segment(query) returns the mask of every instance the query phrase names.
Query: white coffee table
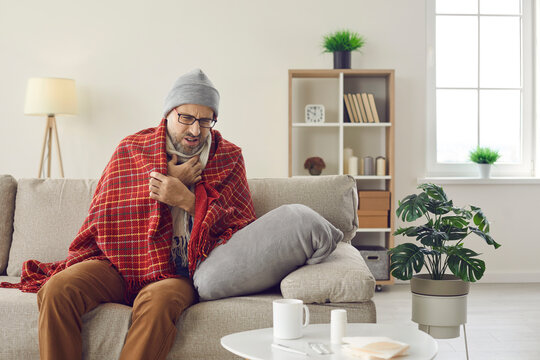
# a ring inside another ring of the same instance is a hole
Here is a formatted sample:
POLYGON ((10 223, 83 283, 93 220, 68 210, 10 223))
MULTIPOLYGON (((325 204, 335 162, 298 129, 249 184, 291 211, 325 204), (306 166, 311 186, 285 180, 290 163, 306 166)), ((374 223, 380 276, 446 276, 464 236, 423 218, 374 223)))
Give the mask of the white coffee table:
MULTIPOLYGON (((295 340, 274 340, 272 328, 259 329, 231 334, 221 338, 221 345, 229 351, 241 357, 252 360, 281 360, 318 359, 334 360, 345 359, 354 359, 343 354, 339 345, 330 345, 330 324, 313 324, 304 328, 303 337, 295 340), (308 346, 309 342, 316 342, 323 343, 334 352, 330 355, 319 355, 308 346), (287 352, 270 346, 273 342, 306 352, 308 356, 287 352)), ((402 360, 430 360, 435 358, 438 350, 438 344, 431 336, 419 330, 414 326, 383 324, 357 323, 347 324, 346 336, 384 336, 410 345, 407 356, 398 357, 402 360)))

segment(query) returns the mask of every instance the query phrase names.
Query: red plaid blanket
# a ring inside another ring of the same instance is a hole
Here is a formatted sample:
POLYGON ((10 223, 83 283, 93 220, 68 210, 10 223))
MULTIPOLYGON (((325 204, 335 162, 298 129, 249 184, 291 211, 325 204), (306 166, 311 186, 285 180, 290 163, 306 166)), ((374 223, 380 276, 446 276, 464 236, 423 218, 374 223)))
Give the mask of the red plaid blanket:
MULTIPOLYGON (((149 198, 149 175, 153 170, 166 175, 167 169, 165 146, 166 122, 164 118, 159 126, 141 131, 122 140, 114 153, 97 185, 87 217, 72 244, 65 260, 52 263, 41 263, 35 260, 28 260, 23 264, 21 284, 0 283, 0 287, 18 288, 26 292, 36 292, 53 275, 76 263, 92 259, 108 259, 124 278, 127 291, 126 298, 130 302, 142 287, 157 280, 175 277, 173 264, 170 260, 170 250, 172 234, 172 219, 168 205, 149 198)), ((255 214, 246 176, 244 163, 240 148, 222 138, 219 132, 212 130, 212 144, 207 165, 202 175, 202 180, 195 187, 196 202, 194 224, 188 248, 189 268, 191 276, 199 263, 205 259, 214 247, 227 241, 234 233, 254 220, 255 214)))

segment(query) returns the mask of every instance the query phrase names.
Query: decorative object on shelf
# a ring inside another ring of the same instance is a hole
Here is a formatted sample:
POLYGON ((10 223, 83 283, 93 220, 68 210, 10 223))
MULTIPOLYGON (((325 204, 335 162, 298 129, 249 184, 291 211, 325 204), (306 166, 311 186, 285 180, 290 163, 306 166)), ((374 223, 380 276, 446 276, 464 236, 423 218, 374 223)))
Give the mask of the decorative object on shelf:
POLYGON ((352 156, 349 158, 348 165, 348 174, 352 176, 357 176, 358 174, 358 157, 354 156, 352 156))
POLYGON ((305 122, 308 123, 324 123, 325 119, 325 109, 324 105, 320 104, 309 104, 305 106, 305 122))
MULTIPOLYGON (((366 95, 369 103, 370 112, 372 116, 372 122, 376 123, 380 123, 380 120, 376 106, 374 96, 374 95, 370 93, 366 95)), ((363 92, 362 97, 364 97, 365 93, 364 94, 363 92)), ((367 105, 365 105, 366 107, 367 109, 367 105)))
POLYGON ((471 151, 469 155, 469 159, 473 162, 478 164, 479 168, 480 178, 489 178, 491 170, 492 164, 494 164, 501 156, 498 151, 490 149, 489 147, 478 147, 471 151))
POLYGON ((370 246, 362 245, 360 246, 354 246, 358 249, 366 264, 377 281, 378 280, 388 280, 389 276, 388 267, 389 269, 389 257, 388 252, 385 247, 377 246, 370 246))
POLYGON ((77 114, 77 106, 75 81, 71 79, 53 78, 29 78, 27 85, 24 113, 26 115, 47 115, 47 121, 44 139, 42 147, 41 158, 38 177, 41 179, 44 162, 45 149, 47 146, 47 177, 51 177, 52 139, 55 136, 60 168, 61 178, 64 174, 55 115, 73 115, 77 114))
POLYGON ((374 170, 374 161, 373 157, 369 156, 365 156, 363 159, 363 175, 367 176, 371 176, 374 175, 375 171, 374 170))
POLYGON ((322 158, 318 157, 311 157, 306 159, 304 164, 304 168, 308 170, 311 175, 320 175, 322 171, 326 166, 324 161, 322 158))
POLYGON ((389 211, 379 210, 357 210, 358 220, 358 228, 388 228, 388 217, 389 211))
POLYGON ((370 190, 358 190, 358 218, 359 228, 387 228, 389 225, 390 201, 390 191, 370 190))
POLYGON ((480 254, 463 247, 463 242, 472 232, 497 249, 500 245, 489 235, 490 227, 489 222, 481 209, 475 206, 460 208, 454 206, 453 201, 448 199, 442 187, 432 184, 422 184, 417 187, 423 192, 406 196, 399 204, 396 214, 402 221, 413 222, 423 217, 427 217, 427 223, 398 229, 394 234, 414 237, 422 244, 405 243, 397 246, 390 250, 390 271, 393 276, 402 280, 411 280, 411 289, 413 294, 412 311, 412 320, 419 324, 419 328, 436 338, 451 338, 460 336, 460 325, 463 325, 465 332, 466 312, 466 296, 469 290, 469 282, 474 282, 483 276, 485 269, 485 262, 477 258, 480 254), (428 274, 418 274, 423 268, 427 270, 428 274), (445 274, 449 269, 454 275, 445 274))
POLYGON ((343 96, 344 98, 345 108, 347 111, 347 113, 344 112, 345 115, 347 115, 347 118, 344 118, 344 121, 344 122, 355 123, 354 110, 353 104, 351 104, 350 97, 351 99, 351 94, 344 94, 343 96), (345 120, 346 119, 348 119, 348 121, 345 120))
POLYGON ((386 161, 385 157, 381 156, 378 156, 376 159, 376 175, 379 176, 385 176, 386 174, 386 161))
POLYGON ((383 211, 390 211, 390 192, 382 190, 358 190, 358 210, 383 211))
POLYGON ((365 39, 357 33, 349 30, 341 30, 328 34, 323 37, 323 44, 324 52, 332 52, 334 55, 334 69, 351 69, 351 51, 359 51, 365 45, 365 39))
POLYGON ((353 156, 353 150, 350 148, 344 148, 343 151, 343 173, 345 174, 349 174, 349 158, 353 156))

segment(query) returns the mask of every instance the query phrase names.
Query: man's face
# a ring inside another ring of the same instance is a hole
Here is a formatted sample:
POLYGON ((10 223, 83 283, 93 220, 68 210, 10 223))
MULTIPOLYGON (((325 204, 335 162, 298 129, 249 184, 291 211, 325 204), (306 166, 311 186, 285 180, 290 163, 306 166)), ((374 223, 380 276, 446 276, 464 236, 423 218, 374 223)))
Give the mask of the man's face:
POLYGON ((205 118, 213 119, 213 110, 207 106, 192 104, 185 104, 177 107, 170 112, 167 117, 167 129, 170 136, 175 147, 178 151, 188 155, 194 154, 204 146, 208 137, 210 132, 210 128, 204 128, 199 126, 199 122, 195 121, 192 125, 186 125, 179 122, 179 114, 192 116, 198 119, 205 118))

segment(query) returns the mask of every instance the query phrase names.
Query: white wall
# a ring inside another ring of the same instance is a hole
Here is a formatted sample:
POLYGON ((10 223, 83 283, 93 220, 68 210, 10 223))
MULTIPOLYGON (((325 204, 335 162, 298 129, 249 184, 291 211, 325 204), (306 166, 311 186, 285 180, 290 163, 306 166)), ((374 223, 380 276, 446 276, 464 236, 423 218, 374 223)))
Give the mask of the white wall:
MULTIPOLYGON (((23 111, 26 82, 29 77, 44 76, 76 78, 80 103, 80 114, 72 117, 58 117, 58 121, 66 178, 97 178, 120 139, 140 129, 157 125, 160 119, 163 99, 176 77, 196 67, 202 67, 222 93, 218 128, 225 137, 243 148, 249 177, 287 177, 287 70, 291 68, 332 68, 332 54, 321 54, 322 34, 347 27, 366 36, 367 42, 362 54, 353 53, 353 68, 396 69, 396 194, 398 199, 415 190, 417 178, 425 175, 425 5, 423 0, 380 0, 222 1, 134 0, 130 1, 0 0, 0 173, 9 173, 18 178, 37 176, 45 118, 24 116, 23 111)), ((447 186, 447 192, 460 204, 469 202, 481 206, 493 221, 493 236, 504 246, 496 252, 484 248, 489 273, 502 275, 515 273, 540 274, 540 267, 535 255, 540 252, 540 242, 533 228, 537 210, 531 199, 539 199, 540 187, 532 185, 516 186, 447 186)))

